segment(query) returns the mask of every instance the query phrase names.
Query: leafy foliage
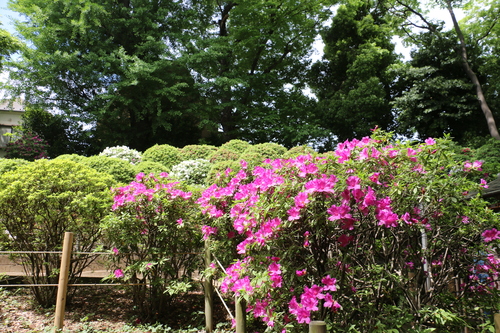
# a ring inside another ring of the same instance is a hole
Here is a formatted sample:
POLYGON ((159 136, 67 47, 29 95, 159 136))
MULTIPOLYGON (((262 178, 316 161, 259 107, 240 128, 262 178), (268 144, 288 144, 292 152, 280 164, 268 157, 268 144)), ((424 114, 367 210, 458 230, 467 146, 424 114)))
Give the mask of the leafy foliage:
MULTIPOLYGON (((112 199, 108 189, 114 184, 112 177, 98 172, 81 164, 66 160, 46 160, 42 159, 22 166, 13 171, 5 173, 0 177, 0 219, 2 227, 12 236, 9 241, 9 249, 19 251, 61 251, 65 231, 74 232, 79 251, 92 252, 100 238, 99 223, 108 212, 112 199)), ((35 284, 57 284, 60 259, 58 255, 29 253, 16 256, 30 274, 29 281, 35 284)), ((55 306, 57 287, 35 286, 31 289, 38 304, 45 307, 55 306)), ((71 262, 69 283, 74 283, 84 268, 92 262, 94 256, 85 255, 71 262)))
POLYGON ((63 114, 53 114, 47 111, 30 106, 26 106, 26 109, 22 116, 22 128, 26 131, 31 132, 36 134, 48 143, 47 153, 49 157, 54 158, 63 154, 70 154, 91 155, 96 152, 93 147, 95 143, 89 135, 88 131, 83 130, 82 124, 63 114))
POLYGON ((233 160, 223 161, 213 163, 207 175, 206 182, 205 180, 206 185, 210 185, 215 184, 220 185, 225 184, 225 181, 227 181, 228 175, 235 175, 241 168, 240 162, 233 160))
MULTIPOLYGON (((439 137, 446 133, 450 134, 458 143, 465 143, 473 136, 483 136, 489 133, 483 118, 477 116, 480 110, 474 88, 461 66, 459 58, 455 51, 457 44, 452 32, 437 34, 428 32, 419 36, 420 47, 412 52, 412 59, 407 65, 400 67, 396 72, 400 78, 397 83, 400 87, 401 95, 395 98, 393 104, 398 115, 397 121, 400 132, 410 135, 417 133, 421 138, 432 137, 439 137)), ((471 46, 469 53, 471 58, 476 57, 477 53, 471 46)))
POLYGON ((301 146, 297 146, 290 149, 286 152, 283 154, 283 158, 287 159, 296 157, 300 155, 304 155, 311 154, 315 153, 315 150, 308 146, 305 145, 301 146))
POLYGON ((23 159, 19 159, 13 158, 15 159, 10 159, 0 158, 0 175, 1 175, 9 171, 12 171, 16 169, 21 166, 29 163, 27 160, 23 159))
POLYGON ((247 148, 251 146, 252 145, 248 142, 242 140, 234 139, 233 139, 221 145, 220 148, 228 149, 229 150, 240 154, 244 152, 247 148))

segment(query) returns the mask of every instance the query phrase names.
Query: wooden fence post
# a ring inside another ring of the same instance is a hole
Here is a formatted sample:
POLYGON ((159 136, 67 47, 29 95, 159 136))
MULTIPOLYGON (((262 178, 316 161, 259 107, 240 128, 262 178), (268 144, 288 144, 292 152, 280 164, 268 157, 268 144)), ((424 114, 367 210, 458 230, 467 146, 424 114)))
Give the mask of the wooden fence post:
POLYGON ((66 302, 68 279, 69 270, 71 258, 73 239, 73 232, 65 232, 64 239, 60 270, 59 275, 59 280, 57 296, 56 305, 55 319, 54 324, 56 332, 59 330, 62 330, 64 323, 64 315, 66 302))
POLYGON ((496 313, 495 312, 494 317, 495 333, 500 333, 500 313, 496 313))
MULTIPOLYGON (((212 277, 206 277, 203 283, 204 287, 205 303, 205 318, 206 326, 205 330, 207 333, 211 333, 214 327, 213 320, 213 295, 214 289, 213 291, 212 277)), ((210 246, 208 238, 205 242, 205 267, 206 269, 210 268, 211 260, 211 254, 209 246, 210 246)))
POLYGON ((235 311, 236 329, 236 333, 246 333, 246 301, 241 297, 236 296, 235 305, 235 311))
POLYGON ((309 333, 326 333, 326 323, 323 321, 311 321, 309 324, 309 333))

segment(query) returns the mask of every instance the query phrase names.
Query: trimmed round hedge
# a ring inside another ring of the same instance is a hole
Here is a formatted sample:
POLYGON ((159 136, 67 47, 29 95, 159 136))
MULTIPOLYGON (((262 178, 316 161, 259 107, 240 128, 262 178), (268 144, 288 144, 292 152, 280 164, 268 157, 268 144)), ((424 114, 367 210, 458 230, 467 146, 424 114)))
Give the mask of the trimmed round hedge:
POLYGON ((160 163, 167 167, 169 171, 175 165, 182 161, 181 154, 180 150, 173 146, 166 144, 161 145, 155 145, 147 149, 143 154, 143 161, 148 161, 160 163))
POLYGON ((180 150, 181 156, 182 161, 201 159, 209 160, 212 155, 219 149, 212 145, 203 145, 188 145, 184 147, 180 150))

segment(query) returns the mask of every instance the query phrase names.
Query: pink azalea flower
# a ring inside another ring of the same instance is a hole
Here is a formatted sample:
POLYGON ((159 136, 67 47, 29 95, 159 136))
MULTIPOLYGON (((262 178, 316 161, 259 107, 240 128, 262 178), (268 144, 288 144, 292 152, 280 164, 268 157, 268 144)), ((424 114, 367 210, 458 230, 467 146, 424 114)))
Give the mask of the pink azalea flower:
POLYGON ((290 208, 287 212, 289 221, 296 220, 300 219, 300 208, 293 206, 295 207, 290 208))
POLYGON ((427 138, 425 141, 426 144, 428 145, 432 145, 436 144, 436 141, 432 138, 427 138))
POLYGON ((183 219, 181 218, 176 221, 178 225, 182 225, 183 223, 183 219))
POLYGON ((494 228, 493 228, 483 232, 482 235, 484 239, 485 242, 489 242, 498 239, 500 239, 500 231, 494 228))
POLYGON ((344 234, 340 236, 337 241, 339 242, 341 247, 346 247, 352 241, 354 237, 352 236, 348 236, 344 234))
POLYGON ((483 179, 480 179, 480 182, 481 186, 480 184, 481 187, 486 189, 486 188, 490 187, 487 185, 487 181, 483 179))
POLYGON ((300 192, 295 198, 295 206, 299 208, 303 208, 304 207, 309 203, 308 194, 305 192, 300 192))
POLYGON ((210 235, 215 234, 217 233, 217 229, 216 227, 212 227, 207 225, 203 225, 205 226, 202 226, 203 239, 205 240, 209 238, 210 235))
POLYGON ((336 284, 336 280, 335 278, 331 278, 330 275, 328 275, 322 279, 322 283, 325 285, 324 290, 336 291, 337 289, 336 284))
POLYGON ((382 210, 378 212, 376 216, 378 220, 379 220, 378 225, 383 225, 387 228, 393 227, 397 227, 398 225, 398 215, 387 209, 382 209, 382 210))
POLYGON ((349 189, 359 189, 361 188, 360 183, 361 183, 361 179, 359 177, 355 176, 350 176, 346 181, 348 190, 349 189))
POLYGON ((112 250, 114 254, 114 255, 118 255, 119 254, 119 250, 115 247, 114 246, 112 250))
POLYGON ((123 278, 124 276, 124 274, 122 270, 120 269, 116 269, 114 272, 115 279, 116 278, 123 278))
POLYGON ((376 172, 378 173, 373 173, 369 178, 371 181, 379 185, 381 185, 380 181, 379 180, 380 173, 376 172))
POLYGON ((303 276, 307 274, 307 270, 305 269, 301 270, 297 270, 296 273, 297 276, 303 276))

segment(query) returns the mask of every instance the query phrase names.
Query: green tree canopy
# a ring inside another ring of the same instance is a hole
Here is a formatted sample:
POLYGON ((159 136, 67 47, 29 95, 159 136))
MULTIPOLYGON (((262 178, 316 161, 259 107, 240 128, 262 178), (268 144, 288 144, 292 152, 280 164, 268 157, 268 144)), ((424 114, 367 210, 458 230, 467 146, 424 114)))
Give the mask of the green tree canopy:
MULTIPOLYGON (((0 28, 0 69, 2 69, 3 65, 3 61, 8 58, 14 53, 20 49, 22 44, 19 40, 14 37, 7 31, 1 28, 0 28)), ((0 27, 1 27, 1 23, 0 22, 0 27)))

